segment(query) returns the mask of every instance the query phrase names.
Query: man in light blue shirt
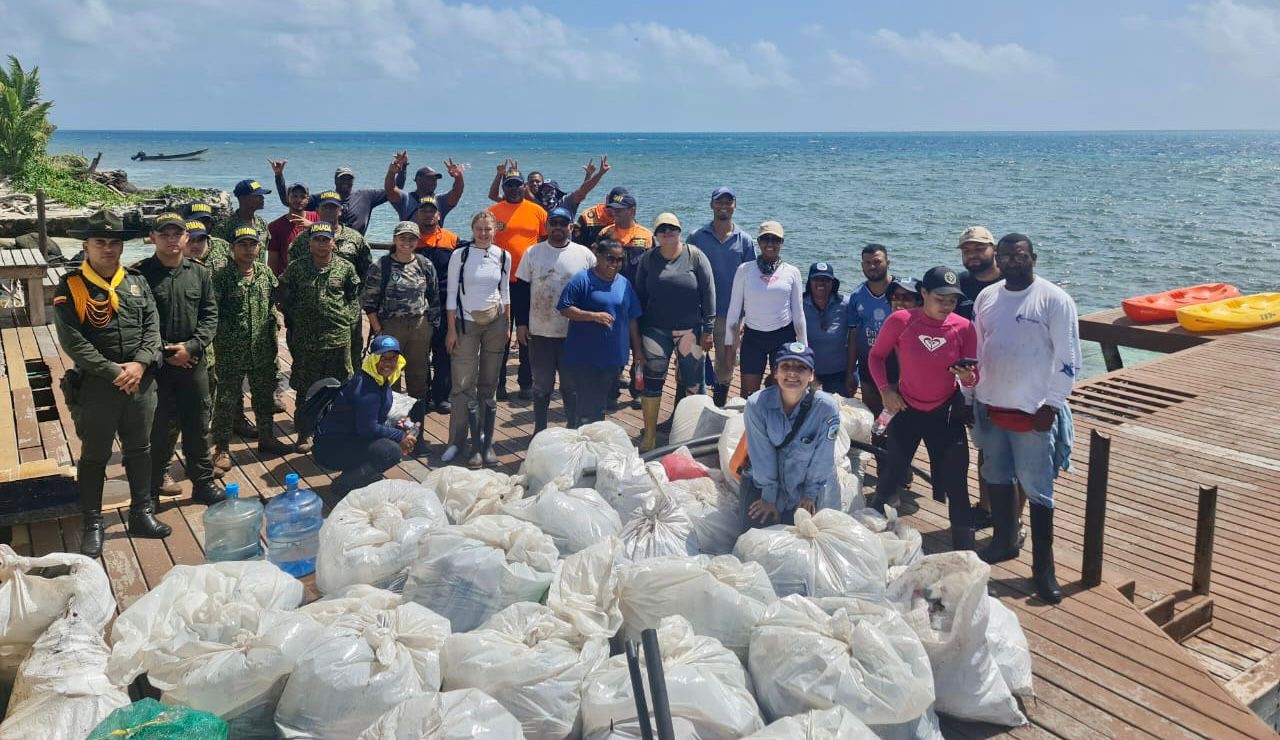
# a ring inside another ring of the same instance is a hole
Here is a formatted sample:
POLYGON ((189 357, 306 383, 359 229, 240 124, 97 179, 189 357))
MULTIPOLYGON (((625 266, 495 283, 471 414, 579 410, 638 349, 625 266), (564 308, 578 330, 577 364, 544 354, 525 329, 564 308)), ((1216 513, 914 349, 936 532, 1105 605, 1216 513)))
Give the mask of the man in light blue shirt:
POLYGON ((741 489, 745 528, 794 523, 795 510, 800 507, 812 513, 823 508, 836 508, 839 504, 839 488, 834 456, 835 442, 840 430, 839 407, 834 397, 812 387, 815 360, 812 349, 800 342, 791 342, 774 354, 776 384, 755 393, 747 401, 745 411, 746 439, 749 463, 742 475, 741 489))
POLYGON ((736 354, 733 346, 725 341, 726 320, 734 277, 740 265, 756 259, 756 244, 752 237, 738 229, 732 220, 736 207, 736 195, 730 187, 718 187, 712 194, 710 206, 714 219, 688 237, 685 242, 700 248, 711 264, 717 299, 715 329, 715 384, 713 394, 715 404, 721 408, 725 405, 733 374, 736 354))

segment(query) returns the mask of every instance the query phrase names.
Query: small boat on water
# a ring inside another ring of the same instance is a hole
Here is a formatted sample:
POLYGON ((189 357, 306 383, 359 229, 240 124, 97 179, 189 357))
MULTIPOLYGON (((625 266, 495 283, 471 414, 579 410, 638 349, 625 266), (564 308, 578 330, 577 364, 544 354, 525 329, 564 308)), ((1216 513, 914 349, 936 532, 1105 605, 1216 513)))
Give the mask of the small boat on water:
POLYGON ((1181 326, 1189 331, 1201 332, 1214 331, 1248 330, 1280 324, 1280 293, 1273 292, 1248 295, 1210 303, 1188 306, 1178 309, 1177 319, 1181 326))
POLYGON ((184 153, 167 155, 162 153, 149 155, 142 151, 138 152, 130 158, 136 161, 170 161, 191 160, 198 159, 200 155, 208 151, 208 148, 184 153))
POLYGON ((1149 295, 1127 298, 1122 301, 1122 307, 1127 317, 1134 321, 1143 322, 1172 321, 1176 319, 1178 309, 1187 306, 1208 303, 1238 297, 1242 294, 1235 286, 1223 283, 1211 283, 1180 288, 1149 295))

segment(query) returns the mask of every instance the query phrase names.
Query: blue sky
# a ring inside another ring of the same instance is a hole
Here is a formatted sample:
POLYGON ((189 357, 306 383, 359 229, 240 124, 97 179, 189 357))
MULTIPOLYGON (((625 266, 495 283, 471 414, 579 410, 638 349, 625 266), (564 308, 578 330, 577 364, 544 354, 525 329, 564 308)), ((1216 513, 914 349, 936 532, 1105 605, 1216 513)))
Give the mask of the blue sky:
POLYGON ((1280 113, 1280 6, 1275 0, 1010 2, 747 2, 668 0, 606 4, 576 0, 531 4, 437 0, 192 0, 166 4, 136 0, 0 0, 0 50, 41 68, 46 96, 56 101, 54 121, 63 128, 577 131, 748 130, 974 130, 1276 128, 1280 113))

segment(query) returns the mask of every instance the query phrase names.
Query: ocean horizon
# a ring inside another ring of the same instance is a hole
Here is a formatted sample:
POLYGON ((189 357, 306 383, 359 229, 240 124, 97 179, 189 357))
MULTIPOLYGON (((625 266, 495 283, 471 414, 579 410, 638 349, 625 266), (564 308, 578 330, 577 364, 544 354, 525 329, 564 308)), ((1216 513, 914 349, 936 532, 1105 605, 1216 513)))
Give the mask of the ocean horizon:
MULTIPOLYGON (((1037 272, 1071 292, 1082 313, 1118 306, 1122 298, 1205 282, 1232 282, 1246 293, 1277 289, 1280 212, 1272 191, 1280 169, 1280 131, 1212 131, 606 132, 201 131, 65 130, 55 132, 49 151, 103 156, 100 167, 125 169, 136 186, 180 185, 229 189, 243 177, 272 182, 268 159, 287 159, 286 180, 306 182, 314 191, 331 186, 335 167, 351 166, 357 175, 356 187, 380 187, 393 153, 408 149, 411 169, 428 164, 440 171, 449 156, 466 167, 465 196, 445 225, 466 237, 468 215, 489 205, 486 195, 497 164, 509 157, 571 191, 579 185, 586 160, 608 154, 612 170, 586 203, 599 202, 611 186, 624 185, 638 198, 638 219, 647 225, 662 210, 678 214, 687 233, 709 221, 709 193, 721 184, 733 187, 738 195, 737 226, 752 233, 764 219, 779 219, 788 231, 783 258, 805 270, 812 261, 831 261, 846 293, 863 280, 858 265, 861 247, 869 241, 887 245, 894 273, 918 277, 937 263, 961 268, 955 239, 970 224, 985 224, 997 235, 1017 231, 1031 236, 1039 256, 1037 272), (134 162, 128 158, 137 151, 174 153, 209 148, 200 161, 134 162)), ((387 241, 397 218, 389 205, 374 210, 368 237, 387 241)), ((1103 367, 1096 345, 1085 350, 1090 375, 1103 367)), ((285 210, 272 194, 263 215, 270 220, 285 210)), ((451 187, 446 176, 439 193, 451 187)))

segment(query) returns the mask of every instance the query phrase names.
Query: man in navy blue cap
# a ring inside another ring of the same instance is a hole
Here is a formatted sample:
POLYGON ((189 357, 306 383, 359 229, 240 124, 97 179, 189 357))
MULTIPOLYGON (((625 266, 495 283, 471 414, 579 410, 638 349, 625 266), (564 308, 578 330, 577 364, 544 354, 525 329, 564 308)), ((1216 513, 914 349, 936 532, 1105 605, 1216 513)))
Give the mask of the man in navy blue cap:
POLYGON ((407 193, 402 187, 409 162, 407 151, 401 151, 395 155, 388 168, 384 181, 384 191, 388 200, 397 211, 402 221, 413 221, 422 198, 433 197, 441 225, 447 215, 459 202, 465 187, 463 167, 449 158, 443 163, 453 182, 451 189, 443 195, 436 195, 438 184, 444 175, 428 166, 418 168, 414 176, 415 190, 407 193))
POLYGON ((812 349, 802 342, 791 342, 781 347, 773 356, 776 384, 754 393, 747 401, 745 411, 745 441, 748 446, 748 462, 741 475, 741 495, 745 528, 794 523, 795 510, 804 509, 811 514, 822 508, 839 508, 839 487, 835 463, 835 442, 840 430, 839 406, 834 397, 813 387, 815 360, 812 349))
MULTIPOLYGON (((255 229, 262 238, 260 260, 265 264, 265 255, 269 247, 268 225, 259 213, 265 206, 264 196, 271 194, 271 190, 263 188, 257 180, 245 179, 237 183, 232 192, 238 203, 238 208, 209 231, 211 235, 223 240, 229 245, 234 241, 234 235, 237 229, 247 226, 255 229)), ((229 252, 225 259, 230 260, 229 252)))
POLYGON ((736 209, 736 195, 731 188, 723 186, 713 190, 710 203, 713 218, 709 223, 692 233, 686 241, 700 249, 710 262, 716 290, 715 355, 715 382, 713 397, 717 406, 723 406, 727 402, 729 387, 733 374, 736 354, 725 340, 726 322, 734 277, 739 266, 756 259, 756 242, 751 236, 737 228, 733 220, 736 209))
MULTIPOLYGON (((354 189, 355 176, 351 167, 342 166, 335 169, 334 182, 334 190, 338 193, 342 210, 341 223, 355 230, 362 236, 367 232, 372 211, 376 207, 388 201, 384 188, 354 189)), ((275 174, 275 182, 282 205, 289 209, 288 190, 285 185, 284 170, 288 160, 268 160, 275 174)), ((318 194, 312 194, 306 205, 304 210, 318 210, 320 198, 318 194)), ((403 170, 397 177, 396 184, 403 188, 405 176, 403 170)))
POLYGON ((563 351, 570 321, 557 310, 560 296, 572 278, 579 273, 595 266, 597 260, 591 250, 569 240, 573 220, 571 212, 563 208, 554 208, 548 215, 546 240, 534 245, 526 252, 516 270, 517 281, 527 284, 527 290, 512 291, 514 318, 517 330, 517 342, 527 346, 532 374, 535 417, 535 433, 547 427, 549 403, 559 373, 566 416, 570 427, 576 426, 576 400, 574 391, 563 372, 563 351))

